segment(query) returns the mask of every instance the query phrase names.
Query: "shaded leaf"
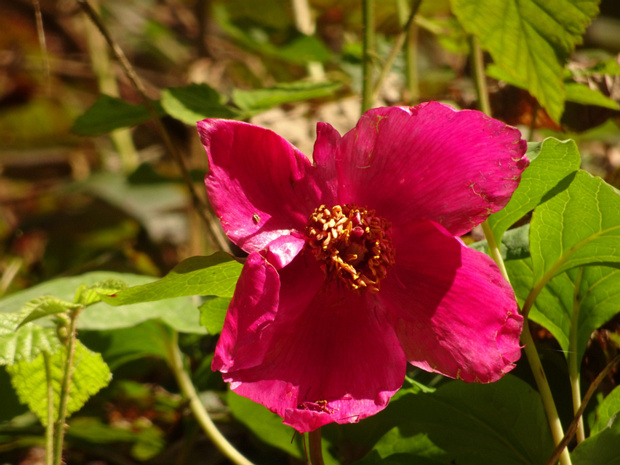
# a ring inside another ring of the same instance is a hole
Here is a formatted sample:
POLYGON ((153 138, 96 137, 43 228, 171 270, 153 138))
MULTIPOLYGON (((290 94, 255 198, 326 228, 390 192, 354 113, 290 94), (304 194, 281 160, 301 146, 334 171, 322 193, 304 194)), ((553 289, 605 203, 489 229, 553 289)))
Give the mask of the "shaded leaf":
MULTIPOLYGON (((500 250, 503 260, 515 260, 530 257, 529 246, 529 224, 507 231, 502 238, 502 241, 500 245, 500 250)), ((488 243, 486 240, 481 240, 470 245, 470 247, 483 253, 487 253, 488 243)))
POLYGON ((114 295, 103 297, 104 301, 115 306, 154 301, 176 297, 199 295, 211 295, 225 297, 232 297, 236 283, 242 269, 242 265, 227 254, 219 252, 207 257, 192 257, 185 260, 178 265, 162 279, 151 283, 126 289, 114 295))
POLYGON ((237 115, 231 108, 221 103, 221 96, 212 88, 205 84, 192 84, 184 87, 178 87, 165 89, 162 93, 161 100, 162 107, 171 116, 182 121, 187 124, 194 125, 199 121, 208 118, 233 118, 237 115))
MULTIPOLYGON (((111 378, 110 370, 100 355, 89 350, 78 341, 76 341, 74 357, 74 368, 71 380, 70 394, 66 410, 70 414, 80 409, 89 398, 108 384, 111 378)), ((21 402, 28 405, 31 411, 37 415, 43 424, 47 425, 47 392, 46 373, 43 354, 39 354, 32 362, 22 361, 7 367, 7 371, 11 377, 11 381, 21 402)), ((54 394, 53 400, 54 410, 54 420, 58 419, 59 400, 67 352, 64 346, 50 357, 52 383, 54 394)))
POLYGON ((453 11, 467 32, 478 37, 482 47, 490 53, 495 63, 519 83, 524 83, 529 92, 537 99, 555 121, 559 121, 563 111, 565 94, 563 83, 563 66, 576 44, 581 43, 585 28, 598 12, 598 0, 559 0, 552 2, 545 0, 483 0, 475 2, 467 0, 451 0, 453 11))
POLYGON ((581 442, 572 452, 571 457, 573 465, 616 465, 620 464, 619 444, 620 444, 620 420, 617 419, 610 427, 605 429, 598 434, 590 437, 581 442))
MULTIPOLYGON (((94 104, 75 120, 72 130, 75 134, 89 136, 105 134, 117 129, 134 126, 152 119, 144 104, 134 105, 117 98, 112 97, 102 94, 94 104)), ((163 111, 157 102, 152 102, 161 117, 163 111)))
POLYGON ((591 437, 610 427, 615 423, 620 423, 620 386, 616 386, 612 392, 606 396, 604 400, 597 406, 595 416, 595 421, 591 429, 591 437))
POLYGON ((490 216, 488 222, 498 243, 502 236, 509 227, 540 204, 568 187, 571 177, 579 169, 581 160, 575 141, 567 141, 563 142, 550 138, 537 145, 529 145, 528 156, 533 159, 532 154, 536 155, 528 168, 523 172, 520 184, 505 208, 490 216))

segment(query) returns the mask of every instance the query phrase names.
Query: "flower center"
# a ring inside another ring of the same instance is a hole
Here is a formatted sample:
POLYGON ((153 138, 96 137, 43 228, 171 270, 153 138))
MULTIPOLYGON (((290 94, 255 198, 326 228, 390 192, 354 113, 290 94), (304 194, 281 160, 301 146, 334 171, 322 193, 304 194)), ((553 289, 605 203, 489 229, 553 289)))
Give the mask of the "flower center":
POLYGON ((379 292, 380 282, 386 277, 388 269, 393 265, 395 254, 391 238, 391 225, 383 218, 375 215, 374 211, 348 204, 333 206, 330 210, 323 204, 315 210, 310 216, 306 231, 309 246, 316 259, 322 263, 321 267, 328 276, 336 277, 355 290, 366 290, 372 293, 379 292))

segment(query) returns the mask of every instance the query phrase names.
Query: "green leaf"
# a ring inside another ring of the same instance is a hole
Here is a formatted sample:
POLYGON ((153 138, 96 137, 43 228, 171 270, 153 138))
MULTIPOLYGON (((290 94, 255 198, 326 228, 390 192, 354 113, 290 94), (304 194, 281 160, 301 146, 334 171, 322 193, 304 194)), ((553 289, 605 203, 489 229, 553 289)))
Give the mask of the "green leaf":
POLYGON ((249 113, 256 113, 272 107, 286 103, 333 95, 336 90, 341 87, 341 84, 332 82, 315 82, 299 81, 290 83, 281 83, 274 87, 270 88, 246 91, 235 89, 232 96, 233 102, 243 110, 249 113))
POLYGON ((56 352, 60 346, 60 342, 56 334, 55 328, 44 328, 38 325, 31 323, 27 323, 17 329, 24 317, 23 312, 16 312, 14 313, 0 313, 0 365, 10 365, 23 361, 29 362, 33 360, 43 351, 50 353, 56 352))
POLYGON ((546 424, 545 415, 539 394, 523 381, 508 374, 498 382, 484 385, 451 381, 440 387, 434 393, 409 395, 399 398, 397 411, 392 413, 392 427, 397 426, 400 438, 392 431, 388 432, 390 439, 376 444, 387 453, 398 451, 420 451, 422 446, 429 452, 429 459, 441 460, 452 459, 446 463, 458 463, 462 465, 497 464, 507 465, 540 464, 545 462, 553 450, 554 445, 546 424), (428 442, 422 439, 422 434, 428 438, 428 442), (439 451, 445 452, 446 457, 442 456, 439 451), (390 449, 389 444, 395 444, 390 449))
POLYGON ((615 423, 620 423, 620 386, 616 386, 612 392, 606 396, 604 400, 600 403, 596 409, 596 415, 594 424, 591 430, 591 436, 598 434, 605 429, 611 427, 615 421, 615 423))
MULTIPOLYGON (((581 272, 576 268, 571 269, 557 275, 547 283, 538 296, 529 315, 530 319, 548 329, 558 341, 566 355, 569 350, 569 338, 574 305, 575 288, 578 284, 577 300, 578 306, 576 355, 578 362, 582 359, 593 331, 601 327, 620 312, 620 269, 603 266, 589 266, 583 268, 581 272)), ((522 305, 533 287, 533 272, 531 260, 521 260, 507 261, 506 266, 517 297, 522 305)))
POLYGON ((207 299, 199 308, 200 310, 200 322, 207 330, 209 334, 213 335, 221 333, 226 315, 231 299, 226 297, 216 297, 207 299))
POLYGON ((367 455, 364 459, 356 463, 356 465, 369 465, 389 463, 400 464, 432 465, 439 464, 447 464, 451 463, 451 459, 448 454, 437 446, 431 441, 426 433, 419 433, 407 438, 404 440, 399 428, 395 427, 385 434, 374 447, 371 453, 367 455))
POLYGON ((182 262, 163 278, 155 282, 134 287, 121 291, 114 295, 103 297, 104 301, 115 306, 154 301, 176 297, 199 295, 211 295, 225 297, 232 297, 236 283, 242 269, 242 265, 227 254, 219 252, 207 257, 191 257, 182 262))
POLYGON ((453 11, 467 32, 478 37, 482 47, 490 53, 495 63, 519 83, 525 83, 527 89, 541 104, 555 121, 559 121, 563 111, 565 94, 563 83, 563 66, 576 44, 580 44, 586 27, 598 12, 598 0, 558 0, 551 2, 544 0, 482 0, 474 2, 467 0, 451 0, 453 11))
POLYGON ((74 302, 78 303, 85 307, 101 301, 101 295, 108 295, 119 291, 128 287, 126 282, 116 279, 108 279, 106 280, 89 285, 83 284, 78 288, 74 297, 74 302))
POLYGON ((569 101, 585 105, 594 105, 615 110, 620 109, 620 105, 613 99, 604 95, 601 91, 592 89, 585 84, 573 82, 569 83, 566 83, 566 100, 569 101))
MULTIPOLYGON (((74 368, 71 380, 70 394, 66 410, 70 414, 80 409, 89 398, 108 384, 111 378, 110 370, 103 360, 100 354, 92 352, 76 340, 74 359, 74 368)), ((47 425, 47 392, 46 373, 43 354, 41 354, 31 362, 23 361, 7 367, 7 371, 11 376, 11 381, 21 402, 28 405, 31 411, 37 415, 43 424, 47 425)), ((50 357, 53 390, 54 420, 58 418, 59 401, 64 368, 67 352, 64 346, 50 357)))
MULTIPOLYGON (((110 330, 130 327, 149 320, 158 319, 179 332, 188 333, 205 334, 205 330, 199 323, 198 303, 192 297, 181 297, 164 301, 137 304, 124 307, 111 307, 105 303, 101 302, 90 305, 81 311, 77 324, 78 330, 110 330)), ((125 273, 103 272, 93 272, 77 276, 51 280, 5 297, 0 300, 0 314, 10 312, 16 312, 20 309, 29 301, 42 295, 51 294, 65 300, 72 300, 78 288, 83 284, 89 286, 110 279, 124 282, 133 286, 150 283, 156 280, 152 277, 125 273)), ((41 319, 41 324, 50 324, 41 319)))
POLYGON ((501 241, 502 236, 509 227, 540 204, 548 200, 567 187, 580 165, 581 159, 574 140, 562 142, 556 139, 549 138, 538 145, 529 146, 528 155, 532 159, 531 154, 537 154, 529 166, 523 173, 519 186, 504 209, 490 216, 488 220, 497 242, 501 241))
POLYGON ((81 305, 59 299, 50 295, 44 296, 29 301, 20 311, 24 316, 24 317, 16 328, 18 329, 25 324, 48 316, 67 313, 73 310, 80 309, 81 305))
MULTIPOLYGON (((108 133, 116 129, 134 126, 150 120, 151 116, 144 104, 134 105, 119 99, 105 95, 101 95, 95 103, 83 114, 76 119, 72 129, 75 134, 87 136, 99 135, 108 133)), ((152 102, 160 116, 163 114, 161 107, 157 102, 152 102)))
POLYGON ((597 434, 586 439, 577 446, 573 451, 571 455, 572 465, 620 465, 620 459, 619 449, 620 439, 620 419, 617 418, 615 422, 609 427, 597 434))
POLYGON ((593 176, 584 171, 578 171, 569 187, 535 209, 531 222, 530 243, 535 282, 550 278, 555 275, 573 267, 598 264, 620 264, 620 194, 601 179, 593 176))
POLYGON ((214 89, 205 84, 192 84, 184 87, 168 88, 162 92, 161 103, 164 109, 169 115, 186 123, 195 126, 196 122, 208 118, 234 118, 237 114, 229 107, 221 103, 222 98, 214 89))

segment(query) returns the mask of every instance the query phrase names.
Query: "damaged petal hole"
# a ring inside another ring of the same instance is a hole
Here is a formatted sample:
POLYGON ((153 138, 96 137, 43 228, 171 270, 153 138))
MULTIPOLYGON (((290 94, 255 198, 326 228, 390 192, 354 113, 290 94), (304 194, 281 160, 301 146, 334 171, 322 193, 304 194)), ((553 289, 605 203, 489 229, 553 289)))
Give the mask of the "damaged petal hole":
POLYGON ((372 293, 378 293, 380 286, 380 282, 387 276, 388 270, 394 263, 395 253, 391 237, 391 224, 383 218, 376 215, 375 211, 349 204, 332 206, 330 210, 323 204, 311 214, 306 229, 307 243, 317 261, 321 262, 321 267, 327 276, 338 279, 354 290, 366 290, 372 293))

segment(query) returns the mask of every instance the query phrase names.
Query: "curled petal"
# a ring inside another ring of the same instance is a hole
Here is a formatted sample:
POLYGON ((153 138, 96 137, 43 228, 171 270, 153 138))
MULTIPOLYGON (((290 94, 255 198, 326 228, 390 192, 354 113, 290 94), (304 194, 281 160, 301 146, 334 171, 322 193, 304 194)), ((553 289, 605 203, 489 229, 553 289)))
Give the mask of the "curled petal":
POLYGON ((309 160, 291 144, 273 132, 250 124, 236 121, 215 119, 198 122, 198 131, 209 158, 209 173, 205 181, 211 203, 222 224, 224 231, 233 242, 249 253, 260 250, 277 237, 296 231, 303 232, 308 216, 319 203, 320 189, 309 171, 311 167, 309 160))
POLYGON ((324 178, 336 178, 331 189, 337 191, 338 202, 346 203, 353 202, 373 209, 390 220, 396 228, 414 218, 425 218, 439 223, 454 235, 461 235, 483 221, 492 213, 504 207, 519 183, 521 174, 529 162, 525 157, 526 145, 518 130, 476 111, 457 111, 442 103, 431 102, 408 108, 376 108, 365 113, 355 128, 338 140, 332 129, 320 128, 315 146, 314 159, 324 178))
POLYGON ((418 367, 470 382, 494 382, 512 369, 520 356, 519 336, 522 328, 522 321, 512 289, 503 278, 494 262, 488 256, 467 247, 437 224, 424 220, 412 221, 407 229, 395 232, 394 239, 398 261, 382 285, 380 297, 390 314, 408 361, 418 367))

